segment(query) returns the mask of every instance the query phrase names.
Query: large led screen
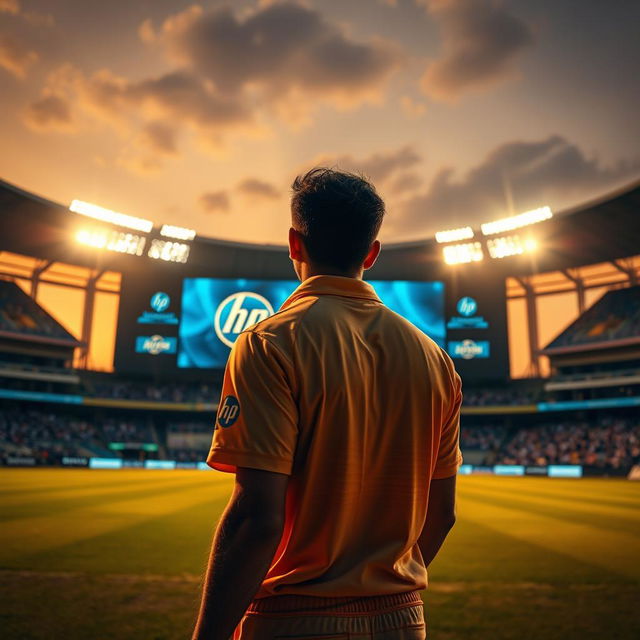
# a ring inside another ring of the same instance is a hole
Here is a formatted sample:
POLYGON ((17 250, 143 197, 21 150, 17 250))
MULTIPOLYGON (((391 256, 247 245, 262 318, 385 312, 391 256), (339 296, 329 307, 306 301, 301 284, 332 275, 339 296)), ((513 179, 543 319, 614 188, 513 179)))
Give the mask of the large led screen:
MULTIPOLYGON (((241 331, 275 312, 300 283, 292 280, 275 281, 236 279, 188 278, 183 281, 182 300, 182 314, 179 327, 179 343, 177 365, 182 368, 220 368, 225 366, 232 345, 241 331)), ((370 281, 372 285, 383 302, 390 308, 406 318, 439 344, 445 347, 445 311, 444 284, 440 282, 370 281)))

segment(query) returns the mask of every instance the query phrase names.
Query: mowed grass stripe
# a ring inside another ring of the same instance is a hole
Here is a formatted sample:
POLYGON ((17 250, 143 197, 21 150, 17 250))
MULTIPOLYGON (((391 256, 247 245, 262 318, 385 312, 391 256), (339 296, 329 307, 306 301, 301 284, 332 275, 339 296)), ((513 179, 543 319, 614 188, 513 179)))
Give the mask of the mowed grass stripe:
POLYGON ((96 573, 119 573, 149 575, 202 575, 205 569, 214 529, 228 499, 228 493, 221 491, 210 500, 185 504, 178 495, 174 501, 175 510, 165 514, 157 514, 150 518, 138 521, 129 520, 126 526, 61 546, 31 554, 22 558, 22 566, 34 569, 59 571, 74 570, 96 573))
POLYGON ((478 508, 478 498, 462 496, 459 500, 459 519, 467 518, 491 528, 497 532, 564 554, 583 562, 597 565, 631 579, 638 580, 637 565, 629 560, 640 558, 640 539, 627 533, 610 531, 605 533, 600 528, 527 511, 526 507, 516 508, 501 506, 482 500, 482 508, 478 508))
POLYGON ((9 567, 20 566, 19 559, 21 555, 33 553, 66 545, 154 518, 170 514, 190 506, 212 502, 216 494, 228 494, 229 488, 224 485, 211 485, 188 490, 181 486, 159 495, 112 501, 97 501, 92 505, 67 511, 60 517, 54 514, 20 519, 5 523, 0 529, 0 566, 9 567))
POLYGON ((540 488, 532 489, 525 485, 518 487, 503 487, 498 484, 486 485, 478 486, 473 488, 477 490, 488 491, 498 491, 510 495, 518 495, 525 499, 530 497, 556 500, 563 503, 576 503, 595 506, 590 508, 610 507, 622 510, 632 514, 640 510, 640 491, 637 498, 627 498, 607 497, 604 493, 601 498, 591 495, 587 496, 575 493, 550 491, 542 491, 540 488))
POLYGON ((483 503, 473 503, 459 511, 458 521, 448 536, 441 551, 428 569, 429 587, 443 583, 487 581, 501 584, 512 582, 568 584, 577 582, 593 584, 601 582, 618 583, 626 580, 615 573, 607 571, 589 562, 583 562, 564 554, 551 551, 547 548, 509 535, 509 526, 504 525, 504 531, 496 530, 482 523, 483 503), (479 515, 472 520, 469 516, 469 508, 473 508, 479 515))
POLYGON ((473 484, 474 488, 489 487, 498 487, 516 492, 532 491, 538 494, 546 494, 569 499, 579 498, 584 500, 595 499, 621 503, 640 507, 640 482, 629 481, 623 478, 556 478, 523 476, 523 477, 490 476, 461 476, 461 488, 464 489, 466 478, 473 478, 473 484))
MULTIPOLYGON (((186 479, 194 472, 177 470, 168 471, 139 469, 127 470, 99 470, 83 468, 71 469, 65 468, 23 469, 1 468, 0 473, 1 485, 0 496, 12 496, 45 495, 59 491, 81 491, 88 486, 110 486, 127 484, 132 482, 139 485, 144 484, 151 486, 161 477, 171 477, 174 482, 186 479), (19 482, 15 481, 20 478, 19 482)), ((221 474, 211 471, 203 471, 199 473, 221 474)))
POLYGON ((510 508, 521 509, 562 520, 578 521, 588 525, 600 528, 605 532, 612 530, 621 531, 628 534, 640 537, 640 511, 602 505, 596 506, 579 502, 579 499, 571 500, 516 494, 495 489, 482 488, 477 490, 469 489, 465 492, 465 496, 484 503, 496 504, 510 508))
MULTIPOLYGON (((165 491, 176 491, 176 481, 170 478, 162 480, 156 479, 151 483, 140 483, 134 482, 124 485, 90 486, 71 492, 67 490, 61 490, 37 498, 32 496, 26 501, 22 495, 2 500, 0 507, 0 522, 19 518, 58 513, 91 505, 96 502, 107 502, 120 497, 137 497, 152 496, 165 491)), ((181 482, 181 486, 185 489, 212 486, 223 481, 210 476, 222 474, 207 474, 207 478, 200 477, 181 482)))

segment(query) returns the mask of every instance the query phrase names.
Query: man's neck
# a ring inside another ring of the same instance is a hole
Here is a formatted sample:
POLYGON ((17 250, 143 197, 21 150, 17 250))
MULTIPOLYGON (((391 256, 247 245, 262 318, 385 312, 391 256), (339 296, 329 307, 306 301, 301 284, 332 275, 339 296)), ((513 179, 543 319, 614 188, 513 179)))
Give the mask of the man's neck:
POLYGON ((301 266, 301 270, 300 277, 302 282, 311 277, 320 275, 345 277, 357 279, 362 279, 363 274, 363 270, 362 268, 356 271, 352 271, 346 272, 341 270, 328 267, 321 267, 311 266, 304 263, 301 266))

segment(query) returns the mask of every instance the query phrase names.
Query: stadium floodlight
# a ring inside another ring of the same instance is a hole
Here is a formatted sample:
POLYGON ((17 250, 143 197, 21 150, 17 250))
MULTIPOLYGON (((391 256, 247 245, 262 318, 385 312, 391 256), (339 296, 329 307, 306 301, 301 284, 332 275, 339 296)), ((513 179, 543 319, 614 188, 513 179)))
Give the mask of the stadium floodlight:
POLYGON ((451 265, 483 261, 484 255, 480 241, 462 244, 450 245, 443 247, 443 254, 445 263, 451 265))
POLYGON ((510 217, 501 219, 492 222, 481 224, 481 230, 484 235, 492 235, 502 233, 533 224, 549 219, 553 216, 551 209, 547 206, 510 217))
POLYGON ((147 255, 151 258, 172 262, 187 263, 190 251, 190 246, 186 244, 156 239, 152 239, 147 255))
POLYGON ((183 240, 189 241, 194 239, 196 235, 196 231, 192 229, 185 228, 178 226, 164 224, 160 231, 160 235, 167 237, 183 240))
POLYGON ((456 242, 474 237, 474 232, 470 226, 460 228, 441 231, 436 232, 435 236, 437 243, 443 243, 456 242))
POLYGON ((79 230, 76 235, 76 240, 81 244, 101 249, 105 248, 108 240, 108 234, 105 232, 94 232, 86 230, 79 230))
POLYGON ((146 238, 135 234, 113 230, 79 230, 75 237, 77 242, 84 245, 99 249, 104 249, 120 253, 139 256, 143 254, 146 242, 146 238))
POLYGON ((132 216, 117 212, 86 202, 74 199, 69 207, 70 211, 84 215, 102 221, 144 232, 150 232, 153 227, 153 222, 149 220, 132 216))
POLYGON ((534 252, 537 248, 537 243, 534 238, 530 237, 523 239, 518 235, 512 235, 510 236, 505 236, 489 239, 487 242, 487 247, 491 258, 500 259, 515 255, 520 255, 526 252, 534 252))

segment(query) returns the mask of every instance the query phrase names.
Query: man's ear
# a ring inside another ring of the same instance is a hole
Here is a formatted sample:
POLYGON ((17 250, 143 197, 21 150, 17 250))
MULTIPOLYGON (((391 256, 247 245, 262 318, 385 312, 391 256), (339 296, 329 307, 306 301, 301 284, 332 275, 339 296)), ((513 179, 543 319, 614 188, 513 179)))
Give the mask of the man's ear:
POLYGON ((366 270, 371 268, 375 263, 378 257, 381 250, 381 244, 379 240, 375 240, 372 244, 370 249, 363 263, 363 268, 366 270))
POLYGON ((304 257, 303 256, 302 239, 300 233, 295 229, 292 226, 289 230, 289 255, 290 259, 298 261, 303 261, 304 257))

